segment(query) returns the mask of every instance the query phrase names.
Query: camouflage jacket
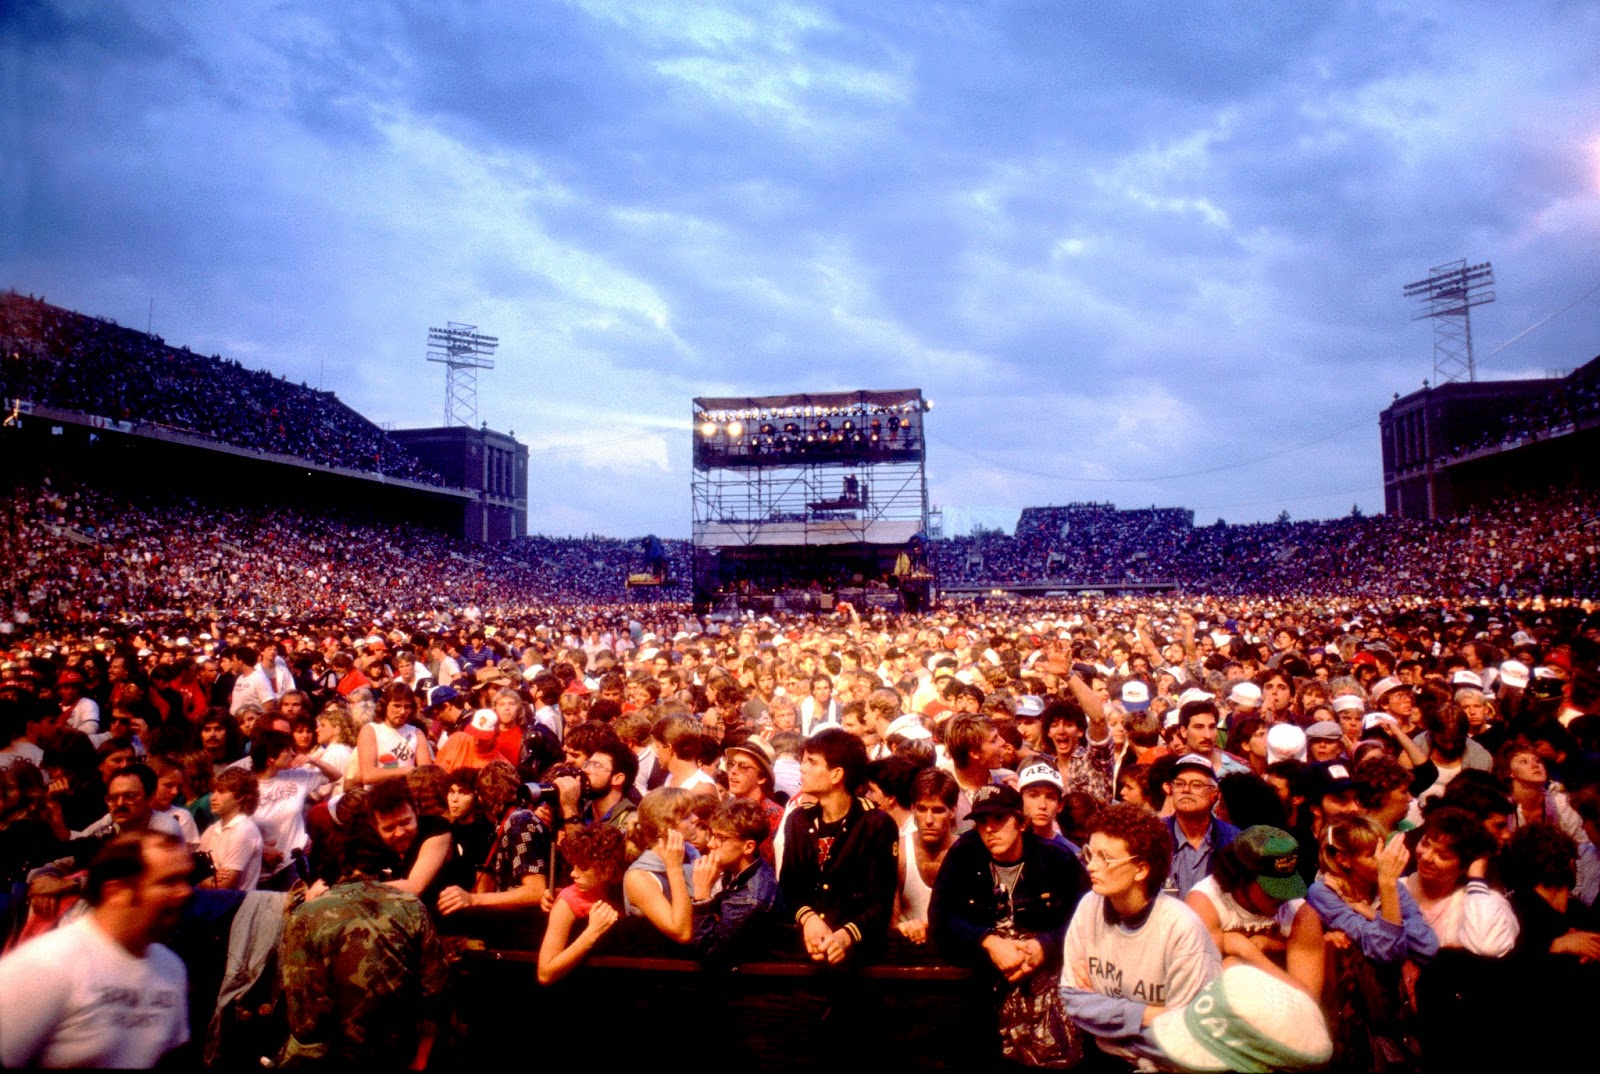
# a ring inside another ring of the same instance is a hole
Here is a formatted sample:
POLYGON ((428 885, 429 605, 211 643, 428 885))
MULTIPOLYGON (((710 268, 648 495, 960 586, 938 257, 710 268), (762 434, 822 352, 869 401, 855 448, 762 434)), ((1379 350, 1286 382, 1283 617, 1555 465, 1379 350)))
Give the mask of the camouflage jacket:
POLYGON ((420 899, 366 878, 342 883, 295 910, 286 925, 280 959, 291 1036, 280 1057, 280 1065, 334 1059, 356 1059, 381 1066, 404 1066, 414 1057, 420 1025, 445 990, 446 970, 443 948, 420 899))

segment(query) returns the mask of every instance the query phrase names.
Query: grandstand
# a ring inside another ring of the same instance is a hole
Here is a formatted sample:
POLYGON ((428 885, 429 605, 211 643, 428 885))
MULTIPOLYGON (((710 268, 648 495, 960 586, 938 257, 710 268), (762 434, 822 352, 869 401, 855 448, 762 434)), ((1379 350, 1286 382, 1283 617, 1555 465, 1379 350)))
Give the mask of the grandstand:
POLYGON ((334 469, 381 475, 425 485, 442 486, 446 483, 376 425, 342 403, 334 395, 214 356, 207 357, 167 345, 159 338, 10 292, 0 296, 0 398, 23 414, 40 407, 63 420, 70 414, 93 426, 122 433, 172 434, 304 461, 334 469))
MULTIPOLYGON (((687 541, 663 541, 671 584, 642 595, 624 585, 643 562, 636 540, 523 536, 491 545, 471 543, 463 521, 492 490, 509 510, 526 494, 526 472, 509 437, 493 440, 505 457, 493 489, 468 487, 471 465, 448 481, 334 396, 19 295, 0 295, 0 380, 9 491, 0 503, 0 602, 39 623, 223 609, 334 618, 424 612, 445 604, 492 608, 687 601, 692 557, 687 541)), ((1208 592, 1217 595, 1394 597, 1405 596, 1592 595, 1600 591, 1600 496, 1595 478, 1600 434, 1600 358, 1560 380, 1448 386, 1402 400, 1385 413, 1385 478, 1433 481, 1432 508, 1377 517, 1196 527, 1191 510, 1088 502, 1026 508, 1013 536, 991 533, 933 541, 929 550, 947 595, 1068 590, 1208 592), (1396 444, 1438 451, 1432 456, 1389 455, 1396 444)))
POLYGON ((1410 518, 1438 519, 1542 484, 1600 488, 1600 356, 1565 376, 1503 381, 1456 382, 1422 389, 1397 400, 1380 415, 1386 513, 1410 518))

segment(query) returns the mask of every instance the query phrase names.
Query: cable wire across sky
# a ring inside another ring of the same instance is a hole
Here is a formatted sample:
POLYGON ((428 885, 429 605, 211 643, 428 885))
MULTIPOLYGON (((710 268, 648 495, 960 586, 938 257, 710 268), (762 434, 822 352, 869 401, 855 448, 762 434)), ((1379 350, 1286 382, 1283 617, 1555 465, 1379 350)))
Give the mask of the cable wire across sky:
MULTIPOLYGON (((1002 462, 979 454, 943 438, 929 437, 931 441, 975 460, 1015 474, 1050 480, 1087 484, 1132 484, 1164 482, 1208 475, 1241 469, 1303 450, 1331 440, 1345 433, 1368 424, 1378 416, 1378 412, 1341 426, 1321 436, 1254 457, 1212 467, 1169 474, 1132 477, 1092 477, 1043 472, 1002 462)), ((1600 292, 1600 280, 1583 293, 1549 314, 1535 321, 1495 347, 1480 359, 1480 363, 1492 360, 1514 344, 1596 294, 1600 292)))

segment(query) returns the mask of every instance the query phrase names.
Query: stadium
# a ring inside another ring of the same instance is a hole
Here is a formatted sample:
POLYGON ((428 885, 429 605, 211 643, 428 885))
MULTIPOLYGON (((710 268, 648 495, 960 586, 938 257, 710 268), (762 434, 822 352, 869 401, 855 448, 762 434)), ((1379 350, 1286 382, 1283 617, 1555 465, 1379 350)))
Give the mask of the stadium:
MULTIPOLYGON (((666 585, 631 589, 626 580, 646 567, 638 537, 606 540, 526 536, 470 541, 474 517, 494 507, 502 534, 525 525, 526 502, 493 487, 486 465, 447 481, 406 444, 415 434, 387 432, 331 395, 10 292, 0 305, 1 384, 12 485, 4 534, 13 614, 43 625, 171 615, 194 620, 225 607, 307 617, 404 615, 450 605, 509 608, 688 601, 695 572, 691 542, 663 540, 666 585), (175 495, 172 473, 193 477, 175 495)), ((1085 591, 1370 598, 1421 596, 1493 599, 1594 596, 1597 576, 1600 358, 1556 381, 1447 385, 1395 403, 1383 416, 1384 427, 1425 405, 1449 415, 1432 419, 1433 442, 1382 463, 1388 485, 1402 488, 1423 467, 1451 510, 1433 517, 1396 513, 1315 521, 1199 526, 1184 508, 1119 509, 1108 502, 1025 508, 1014 533, 931 539, 927 555, 940 591, 950 599, 1085 591), (1468 410, 1455 400, 1468 387, 1477 397, 1468 410)), ((908 534, 927 529, 925 493, 908 532, 872 543, 899 551, 908 534)), ((795 502, 799 518, 837 517, 838 504, 795 502)), ((798 531, 784 545, 816 554, 815 538, 798 531)), ((802 572, 773 586, 805 589, 802 572)), ((890 573, 877 563, 866 570, 879 583, 890 573)))
POLYGON ((1600 989, 1600 80, 1594 12, 1569 5, 1105 5, 586 0, 557 4, 178 4, 25 0, 0 5, 0 192, 0 1067, 197 1070, 711 1066, 723 1071, 1454 1071, 1568 1066, 1600 989))

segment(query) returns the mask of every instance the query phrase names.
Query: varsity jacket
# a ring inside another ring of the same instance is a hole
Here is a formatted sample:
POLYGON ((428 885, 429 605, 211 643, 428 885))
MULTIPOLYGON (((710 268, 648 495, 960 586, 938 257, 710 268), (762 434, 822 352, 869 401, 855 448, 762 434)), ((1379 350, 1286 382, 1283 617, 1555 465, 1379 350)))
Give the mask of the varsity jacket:
POLYGON ((786 821, 780 886, 785 906, 793 909, 795 923, 800 924, 814 914, 820 914, 831 930, 845 929, 853 936, 852 958, 884 949, 898 882, 896 860, 897 827, 891 817, 855 798, 823 859, 821 842, 823 822, 821 805, 808 805, 794 810, 786 821))

